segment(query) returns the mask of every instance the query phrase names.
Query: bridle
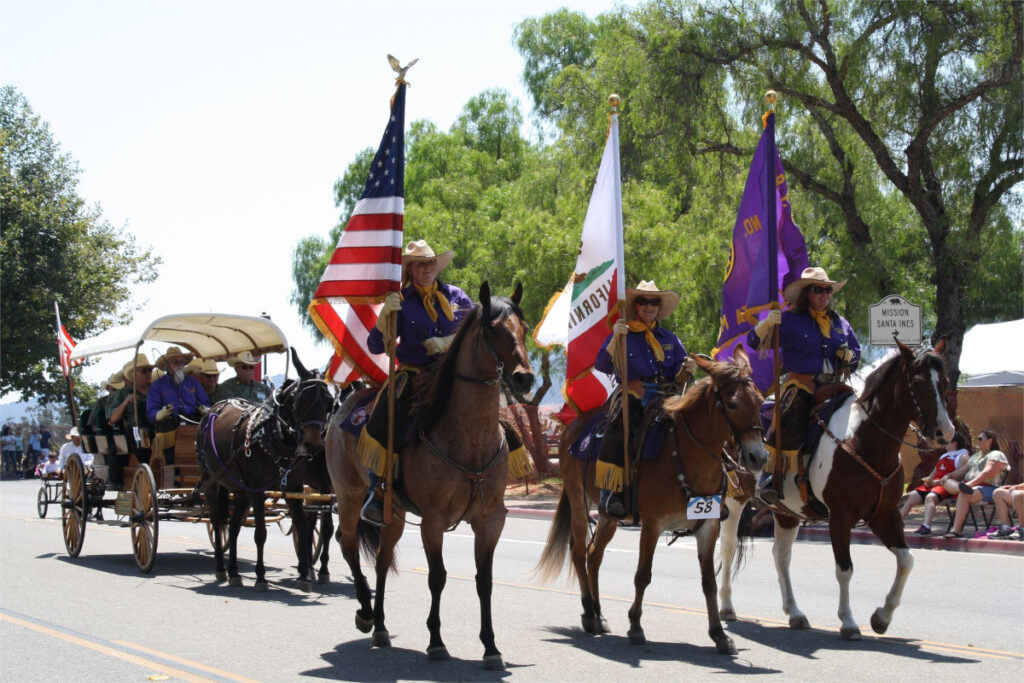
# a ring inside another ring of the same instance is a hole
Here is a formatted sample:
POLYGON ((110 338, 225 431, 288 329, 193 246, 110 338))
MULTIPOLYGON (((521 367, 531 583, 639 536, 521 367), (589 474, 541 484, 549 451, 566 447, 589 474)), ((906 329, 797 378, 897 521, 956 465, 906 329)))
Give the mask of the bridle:
MULTIPOLYGON (((757 391, 752 378, 748 377, 743 379, 731 380, 725 383, 721 387, 717 384, 712 384, 715 404, 719 411, 725 419, 731 431, 733 443, 739 443, 743 435, 752 431, 759 433, 763 442, 763 428, 760 423, 759 416, 755 417, 757 424, 744 428, 740 428, 735 425, 724 406, 721 396, 721 389, 740 384, 751 386, 757 391)), ((705 446, 691 431, 684 416, 680 413, 680 420, 686 432, 687 436, 697 444, 705 454, 716 459, 722 459, 737 468, 742 469, 723 448, 718 456, 705 446)))
MULTIPOLYGON (((915 415, 909 420, 917 425, 914 431, 920 435, 921 425, 924 419, 924 413, 917 396, 912 383, 912 369, 913 363, 909 363, 906 367, 904 374, 907 386, 915 412, 915 415)), ((870 423, 879 431, 884 435, 903 445, 907 446, 921 452, 927 452, 935 449, 928 447, 921 447, 916 444, 909 443, 901 437, 893 434, 880 425, 869 409, 866 409, 865 412, 870 423)), ((921 355, 929 353, 925 350, 921 355)))

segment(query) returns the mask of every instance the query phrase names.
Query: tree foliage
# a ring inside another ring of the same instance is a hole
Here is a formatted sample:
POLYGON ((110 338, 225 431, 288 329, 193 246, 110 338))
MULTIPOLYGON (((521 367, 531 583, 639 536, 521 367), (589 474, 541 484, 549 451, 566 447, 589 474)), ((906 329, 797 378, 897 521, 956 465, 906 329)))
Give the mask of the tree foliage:
POLYGON ((155 280, 159 258, 137 245, 133 237, 105 222, 99 206, 89 206, 77 193, 79 167, 51 136, 48 125, 37 116, 23 96, 14 87, 6 86, 0 89, 0 264, 3 312, 0 321, 2 366, 0 392, 19 391, 26 397, 39 397, 44 403, 63 400, 64 384, 57 356, 54 303, 59 302, 63 322, 75 338, 88 336, 125 319, 121 308, 137 285, 155 280))

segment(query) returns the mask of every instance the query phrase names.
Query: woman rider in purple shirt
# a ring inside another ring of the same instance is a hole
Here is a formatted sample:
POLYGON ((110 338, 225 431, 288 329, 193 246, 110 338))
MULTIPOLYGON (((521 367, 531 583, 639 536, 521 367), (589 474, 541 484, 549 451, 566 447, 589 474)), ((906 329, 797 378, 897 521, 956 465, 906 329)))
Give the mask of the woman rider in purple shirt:
MULTIPOLYGON (((447 349, 464 318, 474 306, 470 297, 458 287, 441 282, 436 276, 453 261, 452 249, 438 256, 425 240, 416 240, 407 245, 402 257, 403 288, 400 294, 392 291, 386 297, 375 326, 370 332, 367 343, 368 349, 374 353, 384 353, 390 340, 397 340, 396 357, 399 367, 395 377, 395 433, 400 434, 409 415, 410 403, 416 392, 407 386, 411 379, 414 385, 422 384, 413 377, 432 369, 443 352, 447 349), (389 328, 392 312, 397 312, 395 330, 389 328)), ((360 439, 358 450, 362 456, 369 452, 364 461, 377 461, 385 449, 381 444, 386 440, 387 418, 387 402, 378 399, 360 439)), ((378 525, 383 522, 382 503, 374 494, 379 478, 371 469, 369 495, 360 515, 364 520, 378 525)), ((382 390, 377 397, 387 396, 382 390)))
MULTIPOLYGON (((803 444, 808 420, 814 405, 814 391, 819 385, 836 382, 836 376, 846 369, 855 370, 859 363, 861 352, 859 343, 848 321, 832 309, 832 294, 839 291, 847 282, 830 281, 825 270, 819 267, 810 267, 803 270, 800 278, 785 287, 784 297, 791 307, 784 313, 775 309, 748 334, 748 344, 754 349, 770 343, 772 330, 778 326, 782 367, 787 374, 779 393, 780 403, 781 454, 787 461, 775 454, 775 438, 771 430, 766 438, 774 467, 768 468, 774 472, 796 472, 796 459, 803 444)), ((773 504, 782 498, 782 476, 767 474, 759 484, 757 494, 764 503, 773 504)))
MULTIPOLYGON (((629 319, 617 321, 610 336, 604 341, 595 361, 595 368, 607 374, 613 374, 621 381, 613 360, 621 344, 625 343, 630 419, 630 446, 634 439, 646 405, 658 396, 661 385, 676 383, 678 375, 684 371, 693 374, 697 364, 690 358, 678 337, 658 323, 673 313, 679 302, 679 294, 670 290, 659 290, 653 281, 641 281, 637 288, 626 288, 626 314, 629 319)), ((626 513, 623 497, 623 432, 621 419, 614 419, 607 425, 600 449, 596 472, 596 482, 601 491, 599 511, 621 519, 626 513)))

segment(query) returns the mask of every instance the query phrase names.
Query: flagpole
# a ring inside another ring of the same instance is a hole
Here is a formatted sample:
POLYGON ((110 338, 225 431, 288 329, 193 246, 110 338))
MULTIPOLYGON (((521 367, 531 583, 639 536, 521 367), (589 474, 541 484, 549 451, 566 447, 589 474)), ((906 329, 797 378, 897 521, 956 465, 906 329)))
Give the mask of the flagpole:
MULTIPOLYGON (((768 299, 770 311, 781 309, 778 300, 778 240, 777 233, 775 165, 776 151, 774 128, 775 121, 774 116, 777 93, 773 90, 768 90, 765 95, 769 110, 765 120, 768 128, 765 165, 767 209, 767 245, 770 251, 769 258, 768 299)), ((781 365, 779 331, 781 326, 775 326, 772 331, 773 337, 773 374, 775 389, 775 399, 773 420, 777 469, 781 471, 783 465, 782 461, 780 417, 781 389, 779 382, 781 371, 781 365)), ((782 473, 777 471, 776 477, 782 473)))
POLYGON ((389 331, 386 350, 388 355, 389 366, 387 404, 388 408, 387 439, 385 461, 385 487, 383 507, 383 519, 385 526, 392 521, 393 489, 392 484, 392 464, 394 445, 395 380, 396 358, 396 344, 395 335, 397 324, 397 311, 388 312, 388 327, 389 331))
POLYGON ((66 373, 65 375, 63 345, 61 342, 62 326, 59 311, 59 305, 55 300, 54 304, 55 308, 58 343, 58 348, 59 358, 66 385, 66 397, 70 416, 74 427, 79 428, 78 421, 74 405, 73 395, 70 372, 70 359, 68 360, 66 373))

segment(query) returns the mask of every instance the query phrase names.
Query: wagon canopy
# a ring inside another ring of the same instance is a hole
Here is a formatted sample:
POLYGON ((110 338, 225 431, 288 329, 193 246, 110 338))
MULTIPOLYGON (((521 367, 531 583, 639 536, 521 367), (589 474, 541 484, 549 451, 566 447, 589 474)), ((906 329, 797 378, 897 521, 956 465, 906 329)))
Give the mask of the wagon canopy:
POLYGON ((160 317, 148 324, 140 323, 109 329, 96 336, 79 341, 70 355, 72 360, 88 358, 110 352, 136 348, 148 341, 170 343, 183 346, 199 357, 222 360, 246 350, 256 355, 274 352, 285 352, 288 347, 285 335, 277 325, 265 318, 215 313, 185 313, 160 317))

